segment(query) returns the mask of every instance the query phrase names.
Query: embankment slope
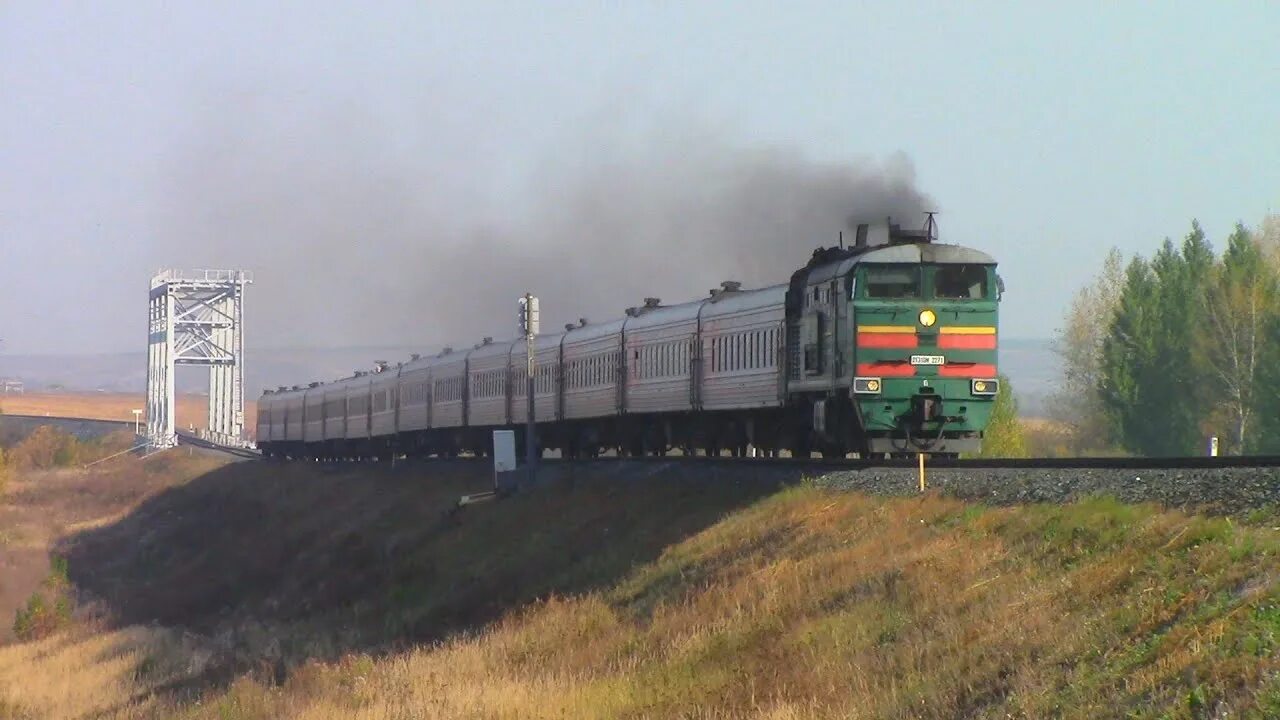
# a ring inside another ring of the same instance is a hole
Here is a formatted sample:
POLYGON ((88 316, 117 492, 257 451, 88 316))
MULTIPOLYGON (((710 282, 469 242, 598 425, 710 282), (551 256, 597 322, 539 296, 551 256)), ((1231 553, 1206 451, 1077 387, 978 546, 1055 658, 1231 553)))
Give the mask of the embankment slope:
POLYGON ((770 717, 1272 717, 1280 712, 1280 542, 1270 510, 1232 519, 1200 517, 1097 497, 1067 504, 984 506, 938 496, 884 498, 805 483, 782 489, 763 478, 641 465, 556 476, 541 490, 446 517, 451 500, 486 483, 484 468, 460 463, 370 468, 253 463, 224 467, 152 496, 117 521, 74 533, 61 543, 74 583, 112 608, 116 626, 0 649, 0 718, 78 713, 114 717, 276 718, 425 717, 770 717), (76 686, 21 681, 55 671, 80 678, 76 686))

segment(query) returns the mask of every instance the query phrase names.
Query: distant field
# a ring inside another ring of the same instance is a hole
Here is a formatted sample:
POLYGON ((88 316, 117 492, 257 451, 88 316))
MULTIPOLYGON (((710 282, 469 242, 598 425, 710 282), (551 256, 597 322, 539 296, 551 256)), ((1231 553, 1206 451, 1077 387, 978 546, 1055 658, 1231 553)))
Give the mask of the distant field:
MULTIPOLYGON (((0 412, 17 415, 45 415, 55 417, 77 417, 110 420, 134 420, 133 409, 143 409, 145 422, 145 398, 144 394, 83 392, 79 393, 34 393, 0 395, 0 412)), ((207 397, 196 395, 179 395, 176 404, 176 419, 179 427, 205 428, 207 424, 207 397)), ((246 402, 246 424, 251 431, 256 412, 256 402, 246 402)))

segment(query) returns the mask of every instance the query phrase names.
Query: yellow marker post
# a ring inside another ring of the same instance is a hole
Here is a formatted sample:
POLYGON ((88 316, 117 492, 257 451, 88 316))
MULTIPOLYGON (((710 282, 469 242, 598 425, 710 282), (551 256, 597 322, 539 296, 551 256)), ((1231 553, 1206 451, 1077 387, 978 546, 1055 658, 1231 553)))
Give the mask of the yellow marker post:
POLYGON ((918 453, 919 481, 919 490, 922 494, 926 488, 925 463, 925 453, 918 453))

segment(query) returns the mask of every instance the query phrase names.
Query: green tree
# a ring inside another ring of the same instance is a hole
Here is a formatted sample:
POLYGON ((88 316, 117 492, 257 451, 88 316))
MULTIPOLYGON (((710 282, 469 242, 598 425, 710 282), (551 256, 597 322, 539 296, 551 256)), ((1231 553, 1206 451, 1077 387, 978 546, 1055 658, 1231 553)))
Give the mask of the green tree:
POLYGON ((1269 453, 1280 453, 1280 310, 1273 308, 1263 327, 1263 339, 1258 370, 1257 388, 1254 394, 1254 407, 1255 427, 1251 449, 1269 453))
POLYGON ((996 397, 988 425, 983 434, 982 448, 979 457, 995 458, 1000 457, 1026 457, 1028 453, 1024 430, 1018 418, 1018 406, 1013 387, 1006 376, 999 376, 1000 389, 996 397))
POLYGON ((1263 218, 1254 234, 1264 257, 1272 268, 1280 272, 1280 213, 1272 213, 1263 218))
MULTIPOLYGON (((1136 257, 1125 270, 1124 281, 1096 355, 1097 403, 1106 422, 1097 422, 1129 451, 1147 455, 1200 454, 1208 434, 1224 435, 1228 450, 1239 452, 1267 448, 1280 450, 1280 418, 1280 244, 1280 218, 1269 217, 1257 234, 1237 225, 1220 260, 1216 258, 1202 228, 1196 221, 1179 247, 1167 239, 1149 261, 1136 257)), ((1078 398, 1088 384, 1090 323, 1104 305, 1084 293, 1074 303, 1061 339, 1074 346, 1063 352, 1067 388, 1078 398)), ((1106 286, 1109 280, 1100 277, 1091 288, 1106 286)))
POLYGON ((1074 296, 1062 328, 1058 329, 1053 345, 1054 352, 1061 358, 1061 376, 1052 402, 1055 418, 1063 422, 1070 430, 1069 446, 1077 453, 1114 446, 1118 443, 1101 398, 1103 346, 1112 325, 1125 283, 1125 267, 1123 255, 1114 247, 1105 258, 1100 275, 1074 296))
POLYGON ((1176 455, 1194 453, 1202 442, 1204 420, 1209 415, 1211 397, 1203 385, 1198 355, 1205 312, 1204 303, 1214 264, 1213 252, 1198 222, 1193 221, 1191 231, 1178 249, 1168 238, 1149 263, 1133 263, 1126 275, 1126 285, 1104 349, 1104 402, 1125 448, 1146 455, 1176 455))
POLYGON ((1150 397, 1155 413, 1153 417, 1164 430, 1165 440, 1154 454, 1167 455, 1195 454, 1201 449, 1205 434, 1204 424, 1212 411, 1212 396, 1203 380, 1202 364, 1203 330, 1205 323, 1205 302, 1214 268, 1214 254, 1199 223, 1193 220, 1191 232, 1184 238, 1180 251, 1174 251, 1172 243, 1167 240, 1151 263, 1157 278, 1157 332, 1153 343, 1160 372, 1153 373, 1150 378, 1157 390, 1150 397))
MULTIPOLYGON (((1252 449, 1264 452, 1280 452, 1280 290, 1278 292, 1262 326, 1257 385, 1254 394, 1254 414, 1255 420, 1252 449)), ((1254 236, 1273 276, 1280 276, 1280 214, 1270 214, 1262 220, 1254 236)))
POLYGON ((1154 418, 1153 378, 1158 372, 1156 337, 1158 325, 1157 307, 1159 300, 1157 280, 1148 262, 1141 258, 1134 258, 1126 268, 1125 282, 1111 327, 1102 347, 1100 399, 1105 409, 1108 423, 1126 449, 1141 454, 1159 454, 1163 449, 1161 435, 1153 432, 1154 418))
POLYGON ((1203 362, 1205 375, 1211 379, 1221 413, 1225 418, 1227 447, 1231 452, 1242 453, 1256 445, 1253 422, 1260 394, 1265 395, 1259 374, 1267 344, 1267 327, 1275 313, 1276 273, 1265 258, 1263 249, 1246 228, 1238 223, 1229 239, 1221 261, 1212 275, 1204 306, 1207 323, 1199 356, 1203 362))

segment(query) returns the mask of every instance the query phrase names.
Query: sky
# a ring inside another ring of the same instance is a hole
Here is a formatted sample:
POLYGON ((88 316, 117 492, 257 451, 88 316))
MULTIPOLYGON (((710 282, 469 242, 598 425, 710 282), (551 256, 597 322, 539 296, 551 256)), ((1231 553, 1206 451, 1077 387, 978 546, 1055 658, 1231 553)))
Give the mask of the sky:
POLYGON ((1005 338, 1052 336, 1073 293, 1093 276, 1109 247, 1147 254, 1166 236, 1181 237, 1196 217, 1219 243, 1237 220, 1253 225, 1280 207, 1280 5, 1273 3, 861 3, 675 2, 87 3, 8 1, 0 11, 0 354, 139 352, 145 342, 145 289, 160 267, 238 267, 256 274, 247 302, 249 347, 466 344, 509 329, 520 293, 540 293, 549 319, 609 318, 653 291, 671 302, 702 296, 719 279, 782 283, 856 213, 938 211, 942 240, 982 249, 997 257, 1007 290, 1000 320, 1005 338))

